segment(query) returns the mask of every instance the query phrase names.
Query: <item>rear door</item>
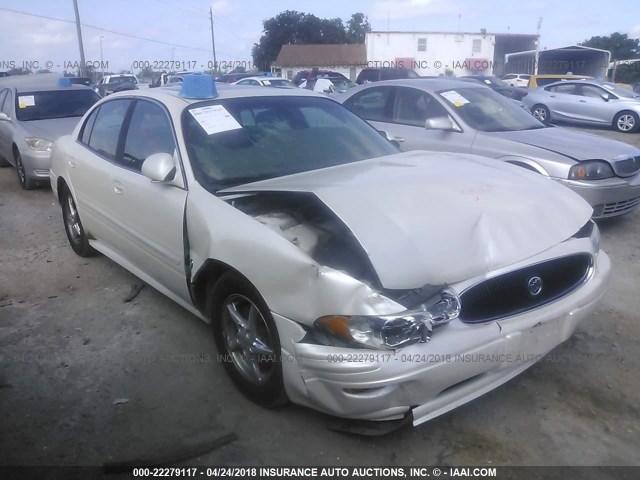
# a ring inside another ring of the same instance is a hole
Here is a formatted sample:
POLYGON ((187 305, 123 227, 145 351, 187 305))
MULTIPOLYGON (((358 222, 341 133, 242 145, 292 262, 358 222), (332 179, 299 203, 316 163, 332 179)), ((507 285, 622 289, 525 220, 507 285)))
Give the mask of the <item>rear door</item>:
POLYGON ((550 108, 552 117, 563 118, 576 119, 580 108, 579 100, 576 89, 576 84, 568 82, 545 88, 549 93, 547 106, 550 108))

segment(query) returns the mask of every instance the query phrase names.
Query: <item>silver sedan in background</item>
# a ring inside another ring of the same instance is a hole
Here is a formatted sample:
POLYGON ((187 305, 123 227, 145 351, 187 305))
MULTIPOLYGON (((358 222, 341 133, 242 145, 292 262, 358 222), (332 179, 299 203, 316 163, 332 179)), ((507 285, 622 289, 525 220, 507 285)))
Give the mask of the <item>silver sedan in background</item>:
POLYGON ((640 129, 640 94, 612 83, 593 80, 578 80, 557 82, 534 90, 522 101, 537 119, 545 123, 556 121, 563 121, 582 124, 611 126, 618 131, 625 133, 634 133, 640 129))
POLYGON ((8 77, 0 82, 0 166, 15 166, 20 185, 25 189, 32 189, 39 183, 49 183, 50 154, 53 142, 63 135, 70 133, 84 114, 100 97, 88 87, 80 85, 72 85, 69 79, 61 79, 59 75, 38 74, 12 77, 8 77))
POLYGON ((511 100, 483 86, 446 79, 414 79, 388 81, 362 85, 334 98, 382 132, 403 150, 430 150, 472 153, 512 163, 549 177, 567 186, 586 199, 593 206, 593 217, 608 217, 632 212, 640 203, 640 150, 625 143, 562 128, 545 126, 511 100))

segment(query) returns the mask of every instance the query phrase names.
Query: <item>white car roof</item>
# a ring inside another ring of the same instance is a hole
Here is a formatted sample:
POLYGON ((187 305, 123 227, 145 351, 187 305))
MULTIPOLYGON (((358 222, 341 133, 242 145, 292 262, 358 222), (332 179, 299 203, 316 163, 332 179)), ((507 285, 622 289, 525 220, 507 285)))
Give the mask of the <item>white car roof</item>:
POLYGON ((295 89, 259 88, 255 86, 235 85, 231 85, 216 83, 216 87, 218 94, 216 97, 209 99, 194 99, 184 98, 180 96, 181 85, 167 86, 149 89, 133 90, 115 93, 107 97, 106 100, 124 97, 149 98, 154 99, 164 104, 171 110, 182 110, 187 105, 211 100, 215 100, 231 98, 256 97, 273 96, 311 96, 325 99, 328 97, 307 90, 299 89, 295 89))

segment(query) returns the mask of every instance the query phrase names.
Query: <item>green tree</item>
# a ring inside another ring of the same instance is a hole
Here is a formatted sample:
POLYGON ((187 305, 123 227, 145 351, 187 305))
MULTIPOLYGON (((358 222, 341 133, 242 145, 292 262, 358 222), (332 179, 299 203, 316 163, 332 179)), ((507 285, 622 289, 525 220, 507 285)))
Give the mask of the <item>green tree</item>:
POLYGON ((14 68, 7 71, 8 75, 12 76, 29 74, 33 73, 32 70, 20 67, 18 68, 14 68))
POLYGON ((341 18, 321 19, 314 15, 296 11, 285 11, 273 17, 263 21, 263 33, 258 44, 254 44, 252 51, 253 62, 256 67, 262 70, 268 70, 271 64, 277 57, 283 45, 288 44, 329 44, 364 43, 364 32, 372 30, 363 13, 353 14, 346 27, 341 18))
POLYGON ((371 26, 366 17, 363 13, 358 12, 352 15, 350 20, 347 23, 346 31, 347 43, 360 44, 365 42, 365 37, 367 32, 371 32, 371 26))
POLYGON ((608 36, 594 36, 580 44, 584 46, 610 51, 612 61, 636 58, 640 57, 640 39, 628 38, 627 34, 623 34, 616 32, 608 36))
MULTIPOLYGON (((610 51, 611 55, 611 61, 615 61, 640 58, 640 39, 629 38, 626 34, 615 32, 608 36, 595 36, 581 43, 581 45, 610 51)), ((630 83, 640 80, 640 62, 629 63, 631 64, 618 65, 615 72, 615 82, 630 83)))

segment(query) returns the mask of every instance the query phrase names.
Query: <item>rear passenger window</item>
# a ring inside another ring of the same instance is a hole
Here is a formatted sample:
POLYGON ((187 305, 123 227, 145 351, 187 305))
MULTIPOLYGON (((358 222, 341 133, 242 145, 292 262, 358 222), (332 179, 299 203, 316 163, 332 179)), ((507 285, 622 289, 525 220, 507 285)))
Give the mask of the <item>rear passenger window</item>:
POLYGON ((387 121, 387 117, 386 113, 389 96, 392 90, 391 87, 378 87, 369 89, 355 95, 344 104, 349 109, 354 113, 365 120, 382 121, 387 121))
POLYGON ((90 114, 83 127, 80 140, 84 145, 89 145, 90 138, 93 127, 100 107, 94 109, 92 113, 90 114))
POLYGON ((120 132, 130 103, 128 99, 119 99, 103 103, 100 107, 95 120, 88 142, 88 146, 98 153, 111 160, 115 160, 120 132))
POLYGON ((122 159, 117 162, 126 167, 138 171, 142 169, 142 164, 147 157, 155 153, 167 153, 173 155, 176 147, 172 128, 166 113, 163 108, 154 103, 146 101, 138 101, 134 108, 128 130, 122 159))

